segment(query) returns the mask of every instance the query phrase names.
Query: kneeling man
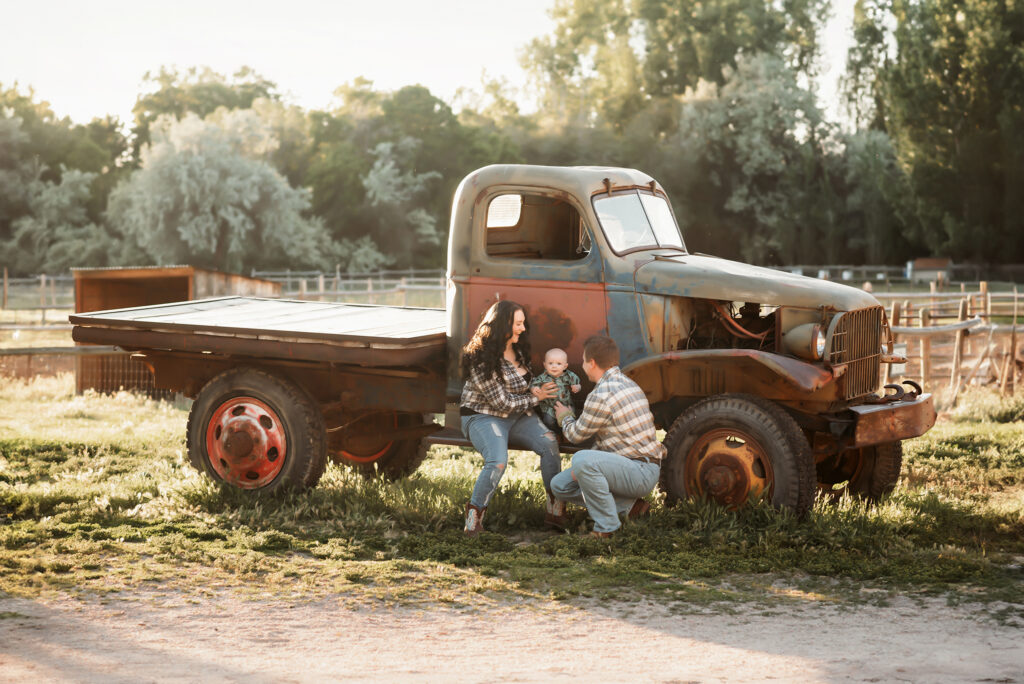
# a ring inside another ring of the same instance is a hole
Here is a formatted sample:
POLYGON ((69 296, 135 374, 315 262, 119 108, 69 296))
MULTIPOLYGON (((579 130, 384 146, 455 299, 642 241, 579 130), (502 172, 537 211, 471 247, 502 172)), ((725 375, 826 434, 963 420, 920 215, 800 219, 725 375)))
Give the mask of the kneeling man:
POLYGON ((619 351, 614 341, 606 336, 594 336, 585 341, 583 352, 583 371, 596 386, 588 397, 581 415, 574 419, 570 410, 562 404, 556 404, 556 417, 566 438, 573 443, 580 443, 596 435, 595 448, 578 451, 573 457, 570 468, 556 475, 551 482, 552 493, 556 498, 585 505, 594 522, 593 536, 607 537, 620 527, 619 513, 627 513, 630 518, 645 514, 649 506, 642 498, 650 492, 658 482, 661 462, 666 452, 664 446, 657 441, 653 417, 645 394, 635 382, 624 375, 618 367, 619 351))

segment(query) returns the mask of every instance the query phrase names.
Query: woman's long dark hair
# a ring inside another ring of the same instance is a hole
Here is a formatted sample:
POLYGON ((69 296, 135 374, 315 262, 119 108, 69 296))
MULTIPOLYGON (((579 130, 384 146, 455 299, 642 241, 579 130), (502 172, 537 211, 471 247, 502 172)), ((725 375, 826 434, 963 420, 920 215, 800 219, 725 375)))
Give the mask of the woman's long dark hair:
MULTIPOLYGON (((525 311, 519 304, 506 300, 499 300, 488 309, 470 341, 463 349, 460 367, 463 377, 468 377, 471 369, 478 369, 483 376, 498 374, 500 362, 507 344, 512 335, 513 322, 516 311, 525 311)), ((530 362, 529 322, 514 347, 527 367, 530 362)))

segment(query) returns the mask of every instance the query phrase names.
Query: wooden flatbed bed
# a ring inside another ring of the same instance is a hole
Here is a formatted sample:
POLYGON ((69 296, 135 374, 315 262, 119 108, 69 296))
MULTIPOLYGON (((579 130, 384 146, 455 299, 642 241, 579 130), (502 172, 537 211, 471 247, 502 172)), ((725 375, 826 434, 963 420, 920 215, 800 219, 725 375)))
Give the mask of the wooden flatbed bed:
POLYGON ((258 358, 315 361, 372 367, 401 367, 443 364, 446 344, 446 314, 444 310, 244 297, 218 298, 70 315, 73 339, 78 342, 118 346, 131 351, 145 349, 237 355, 258 358))

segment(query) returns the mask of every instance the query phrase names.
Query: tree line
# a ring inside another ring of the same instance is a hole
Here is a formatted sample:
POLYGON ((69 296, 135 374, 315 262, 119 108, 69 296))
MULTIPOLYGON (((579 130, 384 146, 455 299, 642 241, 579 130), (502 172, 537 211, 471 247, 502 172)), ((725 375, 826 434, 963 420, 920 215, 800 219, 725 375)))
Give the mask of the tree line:
POLYGON ((843 94, 851 125, 828 120, 815 95, 828 0, 608 0, 555 0, 553 33, 534 39, 522 52, 535 106, 524 113, 506 82, 490 81, 448 103, 418 84, 384 92, 363 78, 338 87, 331 110, 307 110, 285 103, 278 86, 246 67, 230 76, 202 68, 148 74, 127 125, 111 116, 82 125, 56 116, 31 88, 0 85, 0 261, 19 275, 87 266, 187 263, 226 270, 339 267, 346 271, 443 266, 451 197, 458 182, 473 169, 492 163, 629 166, 648 171, 665 186, 690 250, 758 263, 898 263, 917 256, 949 256, 959 263, 1024 263, 1024 5, 1007 0, 857 0, 843 94))

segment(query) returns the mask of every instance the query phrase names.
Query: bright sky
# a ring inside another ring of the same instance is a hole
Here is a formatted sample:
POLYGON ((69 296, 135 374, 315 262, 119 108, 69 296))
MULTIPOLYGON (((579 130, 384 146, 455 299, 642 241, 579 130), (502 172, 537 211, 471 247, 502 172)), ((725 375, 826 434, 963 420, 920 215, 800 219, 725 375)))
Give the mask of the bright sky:
MULTIPOLYGON (((160 2, 149 0, 0 0, 0 13, 8 29, 0 46, 0 85, 34 86, 38 98, 49 102, 56 113, 82 123, 109 113, 128 121, 145 72, 167 67, 207 66, 227 75, 246 64, 276 84, 289 102, 308 108, 328 108, 335 88, 362 75, 388 91, 412 84, 423 84, 435 95, 450 102, 460 86, 479 90, 483 75, 505 78, 519 88, 526 84, 517 56, 530 39, 550 33, 553 25, 546 12, 554 0, 518 0, 508 3, 485 0, 378 0, 374 2, 299 0, 179 0, 160 2)), ((853 0, 833 0, 836 15, 824 40, 829 66, 822 78, 823 92, 828 100, 845 58, 853 0)))

